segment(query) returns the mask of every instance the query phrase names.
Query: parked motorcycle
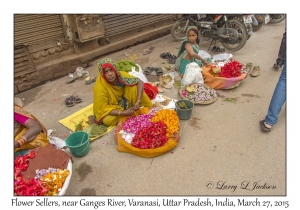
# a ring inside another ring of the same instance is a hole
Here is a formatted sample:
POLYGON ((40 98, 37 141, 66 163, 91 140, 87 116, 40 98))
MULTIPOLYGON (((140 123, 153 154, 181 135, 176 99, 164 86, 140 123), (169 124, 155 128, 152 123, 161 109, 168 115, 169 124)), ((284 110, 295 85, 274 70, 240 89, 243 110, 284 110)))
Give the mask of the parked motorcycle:
POLYGON ((258 25, 257 26, 253 26, 253 32, 255 32, 259 30, 264 24, 274 24, 279 23, 285 20, 286 19, 286 15, 284 14, 255 14, 254 16, 256 19, 258 23, 258 25))
POLYGON ((199 37, 201 36, 208 41, 211 42, 208 51, 210 50, 212 44, 219 40, 224 48, 230 51, 236 51, 241 49, 245 44, 247 40, 247 32, 245 26, 240 21, 235 18, 228 19, 228 16, 224 14, 222 15, 204 15, 188 14, 182 16, 179 20, 174 23, 171 29, 171 35, 174 40, 179 41, 183 40, 186 36, 186 33, 188 26, 196 26, 199 31, 199 37))
POLYGON ((286 19, 286 15, 284 14, 271 14, 269 15, 270 17, 270 22, 268 23, 273 24, 279 23, 285 20, 286 19))
POLYGON ((230 19, 235 18, 239 20, 243 25, 244 23, 245 28, 247 32, 247 39, 248 39, 252 36, 253 32, 253 28, 252 25, 257 25, 257 22, 255 18, 254 19, 254 15, 250 14, 232 14, 228 15, 229 20, 230 19))

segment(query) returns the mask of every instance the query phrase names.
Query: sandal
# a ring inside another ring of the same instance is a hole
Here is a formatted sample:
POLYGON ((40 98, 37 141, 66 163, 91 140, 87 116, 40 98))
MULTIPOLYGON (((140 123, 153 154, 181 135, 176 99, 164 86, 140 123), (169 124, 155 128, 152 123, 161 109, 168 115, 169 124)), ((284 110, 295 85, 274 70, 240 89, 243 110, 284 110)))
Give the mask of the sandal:
POLYGON ((163 53, 159 56, 164 59, 167 59, 173 56, 168 52, 164 53, 163 53))
POLYGON ((254 66, 250 74, 250 76, 255 77, 259 76, 260 74, 260 67, 258 66, 254 66))
POLYGON ((211 50, 211 52, 218 53, 226 51, 225 50, 225 48, 221 48, 217 46, 214 46, 211 50))
POLYGON ((143 72, 147 75, 150 75, 154 70, 155 72, 155 68, 151 67, 147 67, 145 71, 143 72))
POLYGON ((260 126, 262 131, 265 132, 270 132, 271 130, 271 128, 266 127, 265 122, 266 124, 265 120, 260 120, 260 126))
POLYGON ((246 69, 248 69, 249 73, 251 71, 253 64, 250 62, 246 64, 246 69))
POLYGON ((71 83, 78 79, 80 77, 78 76, 74 76, 74 77, 67 81, 67 83, 71 83))
POLYGON ((143 55, 146 55, 151 53, 153 51, 151 50, 147 50, 143 52, 143 55))
POLYGON ((177 58, 174 54, 172 57, 173 58, 169 58, 168 61, 169 64, 175 64, 177 58))
POLYGON ((155 68, 156 74, 156 76, 160 76, 163 75, 163 71, 162 68, 155 68))
POLYGON ((74 104, 72 100, 70 99, 72 98, 66 98, 65 100, 65 104, 67 107, 71 107, 75 105, 74 104))
POLYGON ((86 81, 86 85, 88 85, 94 83, 96 81, 96 77, 91 78, 90 80, 86 81))
POLYGON ((70 96, 71 101, 75 103, 79 103, 83 101, 77 96, 70 96))

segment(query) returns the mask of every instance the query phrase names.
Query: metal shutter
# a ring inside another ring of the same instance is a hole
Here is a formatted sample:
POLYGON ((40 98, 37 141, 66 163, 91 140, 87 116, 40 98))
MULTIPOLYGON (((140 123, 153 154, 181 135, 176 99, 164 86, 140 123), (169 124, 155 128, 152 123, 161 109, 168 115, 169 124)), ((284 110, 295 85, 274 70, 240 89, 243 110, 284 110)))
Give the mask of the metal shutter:
POLYGON ((48 41, 55 41, 59 39, 64 38, 64 34, 60 15, 56 14, 15 14, 14 17, 14 77, 22 76, 32 72, 37 71, 32 61, 30 56, 28 47, 35 46, 45 47, 45 43, 48 41))
POLYGON ((64 34, 62 25, 60 15, 56 14, 38 14, 34 15, 28 14, 14 14, 14 46, 23 45, 27 45, 38 44, 45 41, 50 40, 56 40, 60 37, 64 37, 64 34))
POLYGON ((28 52, 27 48, 23 46, 19 46, 14 48, 14 77, 18 77, 32 72, 36 71, 35 67, 32 61, 28 52))
POLYGON ((164 14, 108 14, 104 16, 105 36, 107 37, 114 36, 120 34, 122 34, 122 38, 126 37, 127 36, 132 36, 132 34, 126 34, 126 32, 131 32, 129 31, 137 30, 140 28, 156 24, 159 25, 165 21, 172 20, 176 17, 176 15, 164 14))

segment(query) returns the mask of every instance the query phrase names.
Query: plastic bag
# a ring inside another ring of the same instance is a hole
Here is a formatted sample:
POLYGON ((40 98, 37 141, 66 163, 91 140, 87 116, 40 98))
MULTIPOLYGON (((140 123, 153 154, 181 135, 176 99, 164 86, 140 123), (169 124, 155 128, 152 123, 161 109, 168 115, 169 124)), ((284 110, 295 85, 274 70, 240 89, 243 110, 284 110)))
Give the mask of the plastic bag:
POLYGON ((220 61, 222 60, 224 64, 225 63, 229 60, 229 59, 233 57, 233 56, 232 54, 224 53, 222 54, 214 55, 212 61, 213 63, 217 61, 217 60, 220 61))
POLYGON ((132 66, 132 70, 129 72, 128 73, 133 76, 137 77, 145 83, 149 82, 148 81, 144 74, 143 75, 143 71, 141 67, 137 64, 135 64, 139 67, 139 71, 136 71, 134 66, 133 68, 132 66))
POLYGON ((189 64, 188 64, 185 69, 185 74, 184 72, 183 78, 181 82, 181 84, 185 86, 186 85, 193 83, 198 83, 203 84, 204 82, 203 76, 202 74, 202 70, 197 63, 193 62, 189 64))
POLYGON ((202 57, 203 59, 210 58, 211 58, 211 55, 210 54, 203 50, 199 50, 198 55, 202 57))

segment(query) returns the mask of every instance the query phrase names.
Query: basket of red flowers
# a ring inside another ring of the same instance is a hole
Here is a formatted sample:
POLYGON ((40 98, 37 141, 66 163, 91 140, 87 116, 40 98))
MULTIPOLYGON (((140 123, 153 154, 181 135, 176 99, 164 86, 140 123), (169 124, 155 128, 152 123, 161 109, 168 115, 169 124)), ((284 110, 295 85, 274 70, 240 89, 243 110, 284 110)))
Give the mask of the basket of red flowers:
POLYGON ((206 67, 202 67, 202 72, 204 79, 205 84, 214 89, 231 89, 236 87, 240 85, 242 81, 246 78, 248 73, 244 65, 239 62, 235 60, 230 59, 230 60, 223 65, 224 66, 219 66, 216 64, 211 64, 206 67))
POLYGON ((176 112, 171 109, 160 109, 162 108, 141 108, 135 112, 134 116, 128 117, 122 117, 119 122, 116 129, 115 135, 115 139, 117 143, 117 150, 121 152, 125 152, 137 155, 137 156, 149 158, 158 156, 163 154, 175 148, 177 145, 180 138, 180 130, 179 119, 176 112))

